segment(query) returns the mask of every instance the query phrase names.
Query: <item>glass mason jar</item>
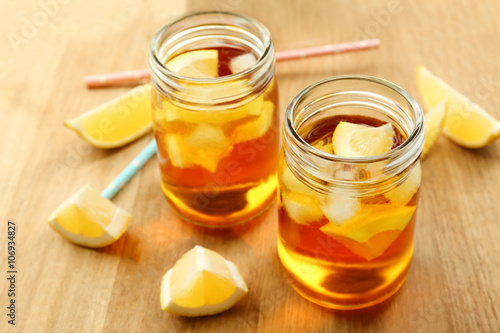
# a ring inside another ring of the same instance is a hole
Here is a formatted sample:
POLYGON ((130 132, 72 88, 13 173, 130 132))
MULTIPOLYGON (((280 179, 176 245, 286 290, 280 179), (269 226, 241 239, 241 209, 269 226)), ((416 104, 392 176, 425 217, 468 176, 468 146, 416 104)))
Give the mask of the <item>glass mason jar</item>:
POLYGON ((260 23, 252 19, 233 14, 220 12, 208 12, 186 16, 168 23, 157 32, 152 41, 150 52, 150 65, 153 84, 152 91, 152 106, 154 129, 158 150, 158 156, 161 172, 161 185, 168 202, 180 216, 194 223, 211 227, 224 227, 244 222, 265 210, 273 200, 276 186, 276 169, 280 144, 277 84, 274 75, 275 61, 273 44, 269 31, 260 23), (199 75, 191 70, 178 70, 179 67, 200 66, 200 57, 202 69, 215 72, 211 75, 199 75), (251 57, 248 67, 241 67, 241 60, 246 63, 251 57), (240 56, 245 56, 234 62, 237 66, 233 67, 233 60, 240 56))
POLYGON ((331 78, 307 87, 292 100, 286 110, 283 133, 283 145, 278 168, 279 220, 278 253, 291 284, 302 296, 320 305, 337 309, 358 309, 376 304, 392 296, 404 283, 413 253, 413 237, 421 177, 420 156, 424 141, 423 113, 415 100, 399 87, 385 80, 361 75, 350 75, 331 78), (393 148, 381 154, 367 157, 342 157, 326 151, 312 142, 322 135, 334 133, 332 125, 346 120, 376 127, 389 123, 400 138, 391 137, 393 148))

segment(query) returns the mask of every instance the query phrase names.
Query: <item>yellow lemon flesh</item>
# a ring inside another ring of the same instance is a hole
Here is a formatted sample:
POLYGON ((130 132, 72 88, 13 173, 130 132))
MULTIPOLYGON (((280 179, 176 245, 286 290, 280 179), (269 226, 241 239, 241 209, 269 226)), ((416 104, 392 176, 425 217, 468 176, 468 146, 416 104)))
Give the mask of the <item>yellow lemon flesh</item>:
POLYGON ((81 115, 65 122, 65 126, 77 132, 84 140, 93 145, 100 148, 115 148, 120 147, 135 140, 151 130, 152 126, 151 103, 151 84, 146 84, 135 88, 120 96, 81 115))
POLYGON ((51 227, 62 236, 73 243, 87 247, 95 248, 107 246, 121 237, 126 230, 131 218, 130 214, 120 208, 115 206, 110 200, 102 197, 99 193, 88 186, 85 186, 62 203, 52 214, 49 218, 48 222, 51 227))
MULTIPOLYGON (((167 61, 166 67, 178 74, 184 77, 202 79, 210 79, 218 77, 218 50, 195 50, 178 55, 167 61)), ((207 83, 203 82, 188 82, 182 83, 187 89, 184 91, 180 90, 179 94, 183 95, 187 100, 198 100, 216 102, 219 100, 227 102, 227 97, 236 95, 241 92, 243 80, 232 80, 228 82, 211 82, 207 83)))
POLYGON ((217 253, 200 246, 196 246, 184 254, 164 276, 161 285, 160 298, 161 308, 165 311, 173 314, 190 317, 211 315, 222 312, 230 308, 248 292, 248 288, 235 265, 217 253))
POLYGON ((421 157, 422 159, 426 158, 437 142, 442 132, 444 125, 446 117, 447 109, 447 99, 444 99, 433 108, 429 110, 425 115, 425 141, 421 157))
POLYGON ((416 76, 418 89, 424 106, 429 110, 437 106, 443 99, 447 99, 447 113, 444 128, 444 132, 447 137, 457 144, 469 148, 479 148, 487 145, 500 137, 500 122, 494 118, 479 106, 475 104, 425 68, 421 66, 417 68, 416 76))
POLYGON ((339 225, 331 222, 320 228, 322 232, 340 241, 347 247, 353 251, 369 260, 381 255, 407 225, 410 221, 415 211, 416 206, 386 205, 365 205, 359 212, 350 219, 339 225))
POLYGON ((393 144, 393 138, 395 135, 392 125, 388 124, 378 127, 374 127, 366 125, 349 123, 350 122, 340 122, 333 133, 332 142, 334 154, 339 156, 350 157, 366 157, 385 153, 391 149, 393 144))
POLYGON ((193 78, 214 78, 218 76, 218 50, 197 50, 184 53, 177 56, 168 61, 166 65, 172 71, 180 75, 193 78))

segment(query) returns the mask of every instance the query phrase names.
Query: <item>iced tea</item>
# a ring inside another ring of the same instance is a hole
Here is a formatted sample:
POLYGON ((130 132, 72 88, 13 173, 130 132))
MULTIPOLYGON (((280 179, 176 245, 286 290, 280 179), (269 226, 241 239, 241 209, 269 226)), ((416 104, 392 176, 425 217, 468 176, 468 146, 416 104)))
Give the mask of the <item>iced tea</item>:
MULTIPOLYGON (((306 297, 336 308, 355 308, 360 304, 366 306, 389 297, 401 286, 405 279, 413 251, 413 234, 420 181, 420 167, 419 162, 414 166, 405 182, 391 190, 371 196, 359 197, 318 193, 297 180, 281 157, 280 168, 279 238, 278 243, 279 255, 297 291, 306 297)), ((332 144, 332 135, 340 121, 379 127, 385 124, 380 120, 359 116, 336 116, 312 125, 309 132, 302 134, 307 143, 328 153, 334 152, 326 148, 332 144)), ((394 135, 392 149, 398 147, 406 138, 394 127, 394 135)))
MULTIPOLYGON (((168 200, 180 215, 192 221, 211 226, 222 226, 243 221, 261 211, 273 200, 276 183, 276 169, 279 146, 279 116, 277 110, 278 95, 276 82, 273 77, 262 90, 256 91, 237 103, 217 103, 207 106, 194 106, 176 101, 167 97, 157 90, 153 91, 153 110, 155 130, 161 173, 162 188, 168 200)), ((175 56, 187 58, 201 51, 210 57, 209 52, 216 55, 211 58, 217 59, 215 77, 224 77, 238 74, 235 69, 245 70, 252 66, 259 56, 248 49, 225 46, 193 50, 175 56)), ((220 83, 214 82, 197 91, 186 92, 187 95, 201 93, 212 96, 215 101, 218 95, 232 94, 232 89, 238 89, 230 83, 220 83)), ((176 57, 167 60, 167 64, 171 61, 176 62, 176 57)), ((211 71, 202 66, 201 70, 211 71)))

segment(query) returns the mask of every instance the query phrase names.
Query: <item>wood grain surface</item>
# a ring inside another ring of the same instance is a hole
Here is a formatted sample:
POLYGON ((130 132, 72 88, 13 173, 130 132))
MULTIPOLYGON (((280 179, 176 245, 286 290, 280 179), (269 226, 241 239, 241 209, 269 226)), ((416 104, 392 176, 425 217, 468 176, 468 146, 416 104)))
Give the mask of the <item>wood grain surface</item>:
POLYGON ((61 123, 122 93, 126 87, 87 91, 82 82, 83 75, 146 67, 149 42, 160 26, 172 17, 197 9, 222 9, 256 17, 270 29, 278 51, 378 36, 382 42, 381 49, 358 53, 293 61, 277 64, 281 111, 298 91, 310 83, 338 74, 359 73, 378 76, 393 81, 416 97, 414 70, 422 64, 500 119, 500 19, 500 3, 495 0, 472 1, 324 0, 309 1, 287 0, 138 1, 25 0, 0 2, 0 97, 1 103, 0 178, 1 182, 0 203, 0 332, 393 332, 500 332, 500 141, 480 150, 465 150, 443 138, 423 165, 424 177, 415 238, 415 255, 406 284, 393 298, 377 306, 359 311, 332 311, 316 306, 299 296, 286 282, 276 251, 277 215, 276 203, 257 220, 238 230, 215 232, 193 227, 174 216, 161 193, 157 161, 151 161, 113 201, 133 215, 132 225, 118 243, 97 251, 70 244, 50 229, 45 220, 62 201, 86 183, 100 190, 150 141, 151 134, 119 150, 102 150, 88 146, 61 123), (214 249, 237 264, 249 286, 249 294, 231 310, 219 315, 189 320, 168 314, 159 309, 159 290, 161 277, 183 253, 197 244, 214 249), (17 223, 16 327, 7 324, 7 219, 17 223))

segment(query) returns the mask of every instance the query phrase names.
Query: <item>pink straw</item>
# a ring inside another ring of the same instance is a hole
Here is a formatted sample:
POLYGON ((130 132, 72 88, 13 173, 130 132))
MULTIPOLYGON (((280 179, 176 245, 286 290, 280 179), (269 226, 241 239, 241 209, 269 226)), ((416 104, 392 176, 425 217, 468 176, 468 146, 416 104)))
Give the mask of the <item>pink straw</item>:
MULTIPOLYGON (((371 39, 369 40, 365 40, 320 46, 316 47, 293 50, 277 52, 275 56, 276 61, 281 61, 312 57, 325 55, 359 51, 378 47, 380 44, 380 39, 371 39)), ((150 79, 150 73, 148 69, 142 69, 140 70, 136 70, 120 72, 110 73, 92 75, 84 77, 84 82, 88 88, 97 88, 121 85, 131 85, 141 83, 150 79)))
POLYGON ((330 54, 343 53, 364 50, 378 47, 380 44, 380 39, 372 39, 370 40, 366 40, 327 45, 316 47, 293 50, 277 52, 275 56, 276 61, 281 61, 326 55, 330 54))

